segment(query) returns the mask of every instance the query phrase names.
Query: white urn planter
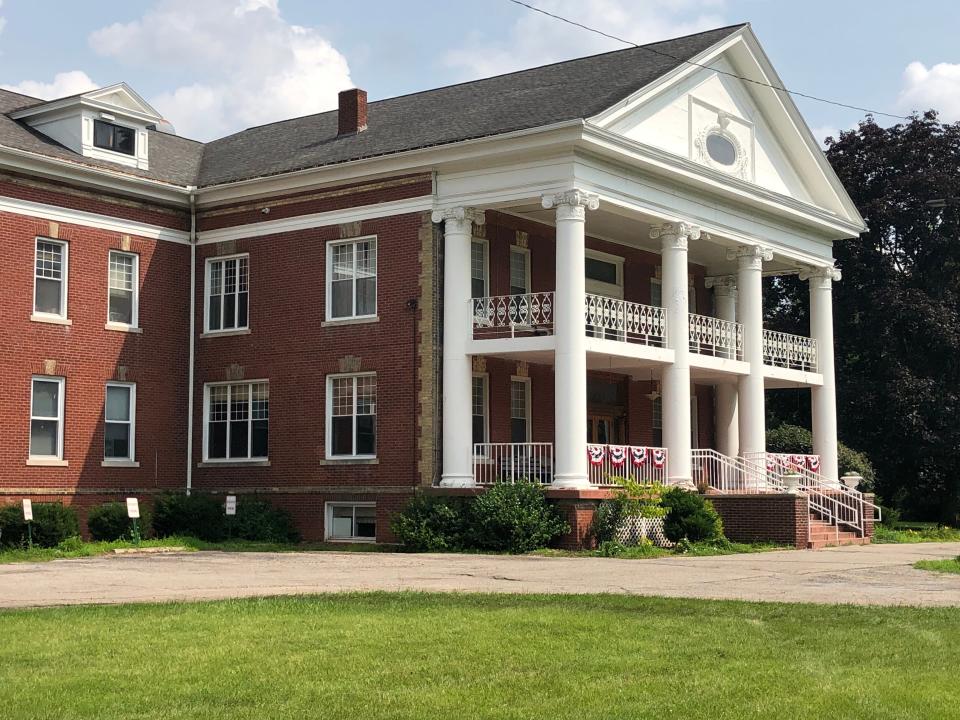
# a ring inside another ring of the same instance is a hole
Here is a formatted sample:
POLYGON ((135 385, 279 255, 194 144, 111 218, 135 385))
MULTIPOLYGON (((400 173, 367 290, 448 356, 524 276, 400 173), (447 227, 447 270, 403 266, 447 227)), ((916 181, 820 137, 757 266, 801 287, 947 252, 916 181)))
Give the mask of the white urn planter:
POLYGON ((841 477, 841 482, 848 488, 854 490, 858 487, 863 478, 859 475, 851 473, 847 473, 841 477))
POLYGON ((789 494, 798 494, 800 486, 800 475, 793 473, 783 474, 783 480, 785 488, 785 492, 789 494))

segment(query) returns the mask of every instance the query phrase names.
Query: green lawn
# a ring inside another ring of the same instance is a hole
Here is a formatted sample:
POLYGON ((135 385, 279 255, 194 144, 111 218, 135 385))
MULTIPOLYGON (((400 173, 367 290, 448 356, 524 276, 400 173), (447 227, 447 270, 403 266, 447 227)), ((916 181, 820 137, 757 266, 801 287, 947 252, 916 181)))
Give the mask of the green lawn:
POLYGON ((881 524, 875 527, 874 543, 910 543, 933 542, 960 542, 960 530, 944 526, 938 526, 932 523, 922 524, 918 523, 908 527, 891 528, 881 524))
POLYGON ((919 569, 945 573, 960 574, 960 555, 957 558, 940 560, 922 560, 915 563, 913 566, 919 569))
POLYGON ((895 719, 960 717, 956 674, 960 661, 960 610, 789 605, 598 596, 399 594, 354 594, 144 606, 88 607, 0 612, 0 692, 5 720, 53 718, 141 719, 400 718, 660 718, 895 719))

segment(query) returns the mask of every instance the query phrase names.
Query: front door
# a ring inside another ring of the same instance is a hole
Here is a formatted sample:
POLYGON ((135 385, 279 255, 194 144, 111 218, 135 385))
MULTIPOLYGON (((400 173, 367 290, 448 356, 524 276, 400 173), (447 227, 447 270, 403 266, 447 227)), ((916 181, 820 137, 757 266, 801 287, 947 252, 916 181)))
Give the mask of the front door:
POLYGON ((591 444, 618 444, 622 443, 622 423, 618 423, 614 421, 614 417, 609 415, 592 414, 588 416, 588 423, 587 442, 591 444))

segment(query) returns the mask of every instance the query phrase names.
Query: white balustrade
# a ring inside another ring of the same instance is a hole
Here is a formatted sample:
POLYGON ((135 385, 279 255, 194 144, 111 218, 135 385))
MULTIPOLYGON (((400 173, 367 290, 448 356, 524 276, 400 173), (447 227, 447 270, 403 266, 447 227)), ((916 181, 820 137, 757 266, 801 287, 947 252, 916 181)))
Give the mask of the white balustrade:
POLYGON ((554 292, 538 292, 533 293, 475 298, 471 300, 473 333, 475 338, 495 338, 538 335, 552 335, 554 319, 554 292))
POLYGON ((490 485, 500 482, 513 483, 524 480, 548 485, 553 479, 553 443, 475 443, 473 452, 474 481, 479 485, 490 485))
POLYGON ((772 366, 811 372, 818 372, 818 358, 817 341, 812 338, 764 329, 763 334, 763 363, 772 366))
POLYGON ((665 484, 667 476, 667 452, 665 448, 624 445, 589 444, 587 448, 589 464, 589 477, 591 485, 602 487, 617 486, 617 478, 631 479, 644 484, 655 483, 665 484))
POLYGON ((585 299, 585 314, 586 334, 590 337, 621 341, 658 347, 664 347, 666 342, 666 323, 665 310, 661 308, 588 293, 585 299))
POLYGON ((694 353, 729 359, 743 360, 743 326, 739 323, 691 313, 689 317, 689 337, 690 351, 694 353))
POLYGON ((743 494, 753 494, 784 491, 778 475, 764 467, 763 463, 757 463, 742 457, 730 457, 708 448, 697 448, 692 451, 693 479, 698 488, 708 492, 743 494))

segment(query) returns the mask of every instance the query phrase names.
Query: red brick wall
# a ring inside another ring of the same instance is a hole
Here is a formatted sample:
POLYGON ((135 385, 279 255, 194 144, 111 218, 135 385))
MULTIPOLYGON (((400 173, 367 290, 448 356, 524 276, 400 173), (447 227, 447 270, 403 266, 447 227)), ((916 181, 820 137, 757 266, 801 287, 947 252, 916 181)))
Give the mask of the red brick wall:
POLYGON ((736 542, 774 542, 792 545, 800 550, 807 547, 810 517, 806 497, 786 494, 764 494, 760 495, 710 495, 709 499, 723 520, 725 537, 736 542))

